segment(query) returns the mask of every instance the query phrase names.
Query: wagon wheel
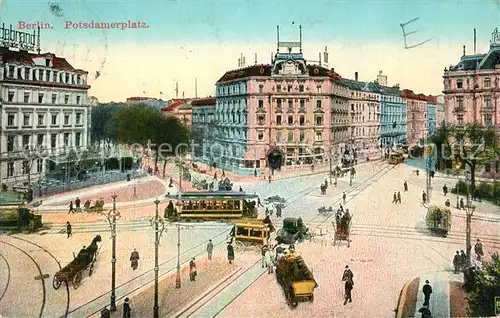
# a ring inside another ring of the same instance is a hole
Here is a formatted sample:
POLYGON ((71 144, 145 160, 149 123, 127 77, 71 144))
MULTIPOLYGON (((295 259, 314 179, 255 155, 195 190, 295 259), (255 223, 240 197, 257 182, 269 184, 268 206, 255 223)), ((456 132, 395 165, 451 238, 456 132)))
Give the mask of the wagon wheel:
POLYGON ((77 274, 73 277, 72 284, 73 282, 73 287, 76 289, 80 286, 82 278, 82 272, 81 270, 76 273, 77 274))
POLYGON ((57 290, 60 286, 61 285, 61 281, 57 278, 57 275, 54 275, 53 280, 53 288, 57 290))

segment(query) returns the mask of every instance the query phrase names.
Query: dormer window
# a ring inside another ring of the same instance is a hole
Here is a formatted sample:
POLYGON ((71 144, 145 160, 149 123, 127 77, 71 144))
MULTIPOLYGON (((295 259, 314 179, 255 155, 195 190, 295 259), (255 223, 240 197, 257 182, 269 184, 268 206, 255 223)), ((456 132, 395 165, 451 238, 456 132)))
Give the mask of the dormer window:
POLYGON ((70 74, 66 73, 66 78, 64 79, 66 79, 65 83, 70 84, 71 84, 70 79, 70 74))

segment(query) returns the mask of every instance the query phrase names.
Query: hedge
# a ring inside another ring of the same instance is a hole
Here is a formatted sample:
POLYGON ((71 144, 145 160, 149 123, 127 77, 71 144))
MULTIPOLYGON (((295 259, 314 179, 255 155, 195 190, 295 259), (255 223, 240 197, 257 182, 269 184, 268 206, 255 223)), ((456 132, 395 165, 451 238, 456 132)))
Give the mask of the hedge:
MULTIPOLYGON (((477 184, 475 189, 474 198, 480 200, 485 200, 490 201, 496 204, 500 205, 500 182, 496 182, 496 190, 493 183, 480 182, 482 183, 477 184)), ((463 181, 458 181, 458 184, 452 188, 451 192, 456 194, 456 188, 458 185, 459 194, 463 195, 467 195, 467 183, 463 181)))

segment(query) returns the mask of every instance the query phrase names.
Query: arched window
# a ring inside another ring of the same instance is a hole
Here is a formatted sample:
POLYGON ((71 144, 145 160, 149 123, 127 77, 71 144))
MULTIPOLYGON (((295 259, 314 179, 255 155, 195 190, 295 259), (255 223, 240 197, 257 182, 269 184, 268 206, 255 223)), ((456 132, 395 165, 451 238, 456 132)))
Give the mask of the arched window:
POLYGON ((484 87, 487 88, 491 87, 491 79, 488 77, 484 79, 484 87))

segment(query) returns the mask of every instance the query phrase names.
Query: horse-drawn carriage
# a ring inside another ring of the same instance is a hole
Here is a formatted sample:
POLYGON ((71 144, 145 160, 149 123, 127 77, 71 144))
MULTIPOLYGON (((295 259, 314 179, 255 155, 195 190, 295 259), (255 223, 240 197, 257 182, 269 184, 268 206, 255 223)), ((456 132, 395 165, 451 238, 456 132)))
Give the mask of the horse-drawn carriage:
POLYGON ((104 203, 104 199, 105 198, 101 197, 100 198, 96 200, 94 205, 91 205, 91 201, 89 200, 87 200, 84 204, 84 211, 87 212, 101 212, 103 211, 104 203))
POLYGON ((300 300, 307 300, 313 303, 314 297, 314 289, 318 286, 314 278, 312 273, 305 264, 301 256, 297 256, 292 254, 279 259, 276 263, 276 275, 278 283, 282 286, 287 302, 291 308, 296 308, 300 300))
POLYGON ((270 237, 270 233, 273 231, 273 227, 269 220, 266 217, 266 220, 254 219, 245 219, 234 222, 234 226, 229 235, 229 239, 233 241, 235 250, 240 253, 249 250, 259 251, 263 245, 267 244, 270 237))
POLYGON ((221 191, 232 191, 233 185, 233 184, 227 177, 224 179, 219 181, 218 186, 218 190, 221 191))
POLYGON ((57 290, 60 286, 62 282, 68 283, 71 282, 76 290, 81 283, 82 278, 84 270, 89 270, 89 276, 93 274, 94 265, 98 252, 97 242, 101 242, 102 240, 100 235, 97 235, 93 240, 91 244, 86 248, 81 250, 71 263, 70 261, 68 265, 56 272, 53 278, 53 288, 57 290))
POLYGON ((204 180, 194 180, 192 183, 194 187, 198 190, 208 190, 209 186, 209 185, 206 179, 202 179, 204 180))
POLYGON ((331 222, 334 228, 335 235, 334 233, 334 242, 333 240, 334 247, 338 241, 346 241, 349 249, 350 245, 350 237, 349 239, 350 232, 350 228, 352 219, 352 215, 349 214, 348 210, 346 210, 346 213, 342 216, 340 216, 340 213, 337 213, 335 222, 331 222))
POLYGON ((328 215, 333 213, 333 207, 331 206, 328 208, 327 208, 323 206, 318 209, 318 213, 322 215, 328 215))
POLYGON ((307 239, 310 238, 310 234, 308 228, 307 229, 303 223, 303 221, 300 217, 298 218, 288 217, 283 220, 283 225, 281 229, 277 232, 276 241, 280 244, 295 244, 296 241, 302 242, 307 239))

